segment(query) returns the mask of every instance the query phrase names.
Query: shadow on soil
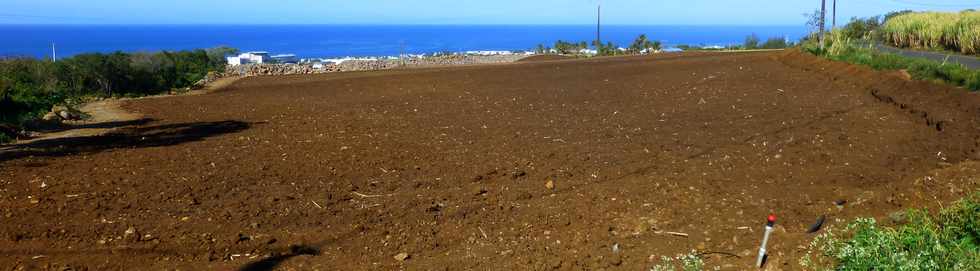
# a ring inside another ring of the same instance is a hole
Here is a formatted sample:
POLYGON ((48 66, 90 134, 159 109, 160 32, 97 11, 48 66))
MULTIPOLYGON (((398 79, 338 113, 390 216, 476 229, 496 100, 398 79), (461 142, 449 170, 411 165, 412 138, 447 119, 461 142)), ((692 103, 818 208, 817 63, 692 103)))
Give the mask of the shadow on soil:
MULTIPOLYGON (((250 128, 252 124, 239 121, 222 121, 218 122, 201 122, 139 127, 124 127, 103 135, 76 137, 56 138, 12 146, 6 149, 0 149, 0 162, 31 156, 50 157, 64 156, 79 153, 87 153, 122 148, 138 148, 174 145, 201 140, 210 137, 225 134, 239 132, 250 128)), ((115 122, 103 124, 92 124, 106 127, 119 127, 149 122, 145 119, 128 122, 115 122)))
POLYGON ((141 119, 132 120, 126 121, 114 121, 97 123, 73 125, 69 124, 64 124, 59 127, 43 132, 54 132, 70 130, 79 129, 107 129, 123 127, 129 126, 144 125, 149 123, 155 121, 155 119, 149 118, 143 118, 141 119))
POLYGON ((284 261, 297 256, 308 255, 315 256, 320 254, 319 248, 313 246, 297 245, 289 247, 289 252, 269 257, 246 265, 239 269, 241 271, 268 271, 273 270, 284 261))

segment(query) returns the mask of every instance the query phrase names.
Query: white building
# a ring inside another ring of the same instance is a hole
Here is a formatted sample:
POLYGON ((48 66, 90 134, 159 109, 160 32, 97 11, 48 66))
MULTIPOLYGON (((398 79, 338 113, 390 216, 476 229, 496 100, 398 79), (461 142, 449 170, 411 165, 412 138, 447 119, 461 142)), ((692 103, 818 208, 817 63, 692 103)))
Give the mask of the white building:
POLYGON ((294 64, 299 62, 299 60, 295 54, 280 54, 278 55, 271 56, 271 59, 275 61, 273 62, 280 63, 290 63, 294 64))
POLYGON ((260 64, 265 63, 270 61, 271 59, 268 52, 262 51, 256 51, 250 52, 243 53, 237 56, 227 57, 228 64, 234 66, 245 64, 260 64))
POLYGON ((510 51, 466 51, 465 54, 470 55, 490 56, 497 55, 511 55, 514 53, 510 51))

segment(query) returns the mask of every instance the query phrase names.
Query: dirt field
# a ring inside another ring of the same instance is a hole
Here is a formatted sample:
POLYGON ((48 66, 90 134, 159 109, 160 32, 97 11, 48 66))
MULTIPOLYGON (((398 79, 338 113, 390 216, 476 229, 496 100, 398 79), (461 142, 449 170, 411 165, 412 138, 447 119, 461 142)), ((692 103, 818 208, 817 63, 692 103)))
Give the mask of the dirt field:
POLYGON ((828 215, 828 226, 856 216, 875 216, 887 222, 887 213, 909 207, 936 207, 980 187, 976 152, 980 143, 980 97, 964 91, 818 59, 794 52, 672 54, 648 57, 559 60, 469 67, 244 79, 217 93, 130 101, 123 106, 147 118, 108 135, 41 140, 0 153, 0 269, 74 269, 309 270, 490 270, 603 269, 646 270, 661 258, 695 250, 711 265, 728 270, 750 269, 768 213, 780 218, 771 242, 768 270, 796 270, 804 247, 815 236, 804 232, 820 215, 828 215))

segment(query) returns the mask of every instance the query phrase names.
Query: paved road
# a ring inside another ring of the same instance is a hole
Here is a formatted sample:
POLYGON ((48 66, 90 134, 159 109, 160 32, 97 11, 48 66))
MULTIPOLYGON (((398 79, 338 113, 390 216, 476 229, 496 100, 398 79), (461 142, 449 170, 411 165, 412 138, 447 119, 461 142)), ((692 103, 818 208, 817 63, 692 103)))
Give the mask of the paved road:
POLYGON ((976 57, 954 54, 947 54, 935 52, 918 51, 902 49, 880 44, 875 45, 879 51, 893 53, 909 57, 923 58, 941 62, 945 61, 948 63, 959 63, 971 69, 980 69, 980 60, 976 57))

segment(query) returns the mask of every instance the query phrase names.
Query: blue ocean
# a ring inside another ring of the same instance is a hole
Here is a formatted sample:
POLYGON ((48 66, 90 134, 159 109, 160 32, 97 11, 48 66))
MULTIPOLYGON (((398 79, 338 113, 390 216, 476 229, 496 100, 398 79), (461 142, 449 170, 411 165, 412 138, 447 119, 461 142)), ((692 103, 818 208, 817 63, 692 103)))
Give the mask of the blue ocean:
MULTIPOLYGON (((552 45, 556 40, 573 41, 590 41, 595 39, 595 25, 464 25, 455 26, 437 25, 128 25, 0 25, 0 56, 30 56, 40 58, 50 58, 54 43, 59 58, 81 53, 122 51, 127 52, 175 50, 228 46, 247 51, 261 50, 276 54, 294 54, 302 58, 320 58, 354 56, 394 56, 403 52, 413 54, 486 50, 531 50, 539 44, 552 45)), ((602 39, 624 47, 640 34, 646 34, 651 40, 659 40, 669 47, 681 44, 709 46, 741 44, 747 36, 754 33, 762 39, 777 37, 798 40, 806 31, 804 26, 642 26, 611 25, 602 27, 602 39)))

